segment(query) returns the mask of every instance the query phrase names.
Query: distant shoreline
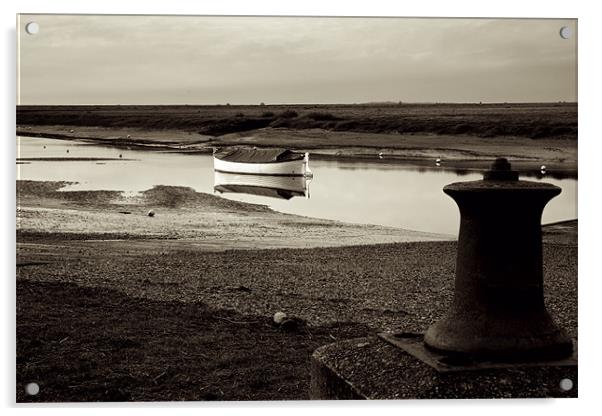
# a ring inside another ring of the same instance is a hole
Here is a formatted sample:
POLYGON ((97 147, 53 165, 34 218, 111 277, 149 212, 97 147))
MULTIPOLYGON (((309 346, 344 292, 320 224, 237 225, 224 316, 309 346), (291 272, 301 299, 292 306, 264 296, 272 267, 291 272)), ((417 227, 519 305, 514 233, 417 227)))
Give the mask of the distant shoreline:
POLYGON ((531 139, 512 137, 485 138, 468 135, 403 134, 341 132, 316 129, 265 128, 215 137, 202 135, 183 130, 172 129, 54 125, 20 125, 16 132, 17 136, 34 137, 87 142, 103 146, 148 151, 164 151, 188 154, 211 154, 215 147, 236 146, 263 147, 282 147, 310 153, 312 159, 352 162, 411 165, 420 168, 434 168, 436 159, 441 159, 439 169, 451 169, 460 174, 476 170, 485 170, 495 157, 507 157, 522 175, 541 178, 540 165, 547 165, 546 175, 556 178, 577 178, 577 141, 564 139, 531 139))

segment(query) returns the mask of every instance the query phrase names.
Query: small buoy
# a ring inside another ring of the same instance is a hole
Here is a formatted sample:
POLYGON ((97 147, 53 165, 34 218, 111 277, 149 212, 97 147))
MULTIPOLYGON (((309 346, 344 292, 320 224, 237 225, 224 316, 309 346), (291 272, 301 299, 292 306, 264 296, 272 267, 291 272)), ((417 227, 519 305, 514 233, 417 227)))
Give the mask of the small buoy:
POLYGON ((154 210, 149 210, 147 215, 150 217, 154 217, 155 215, 155 214, 154 210))
POLYGON ((283 312, 276 312, 273 317, 273 320, 275 324, 279 325, 283 323, 286 319, 288 319, 287 315, 283 312))
POLYGON ((383 152, 380 152, 378 155, 381 160, 383 157, 383 152))
POLYGON ((70 133, 74 133, 74 130, 72 129, 69 130, 70 133))
POLYGON ((541 175, 542 174, 546 174, 546 169, 547 169, 545 165, 542 165, 540 168, 541 175))
POLYGON ((68 150, 67 148, 66 153, 69 153, 69 149, 68 150))
POLYGON ((119 158, 122 158, 122 154, 119 154, 119 158))
POLYGON ((43 148, 46 149, 46 146, 44 144, 43 148))
POLYGON ((129 134, 125 137, 128 139, 132 138, 131 137, 129 134))

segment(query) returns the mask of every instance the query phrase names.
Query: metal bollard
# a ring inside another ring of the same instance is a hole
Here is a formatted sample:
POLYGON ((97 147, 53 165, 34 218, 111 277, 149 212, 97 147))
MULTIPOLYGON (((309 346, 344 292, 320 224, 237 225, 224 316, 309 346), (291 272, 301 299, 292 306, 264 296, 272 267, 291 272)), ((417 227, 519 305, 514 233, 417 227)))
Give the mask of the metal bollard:
POLYGON ((545 205, 561 192, 560 188, 550 184, 518 180, 518 173, 511 170, 511 165, 505 158, 498 158, 480 181, 454 183, 444 187, 444 192, 453 198, 459 207, 461 218, 457 256, 454 302, 446 317, 432 325, 425 334, 424 341, 427 347, 447 353, 461 353, 495 359, 527 360, 559 359, 571 355, 573 347, 571 340, 562 329, 557 326, 547 311, 544 303, 542 253, 541 216, 545 205))

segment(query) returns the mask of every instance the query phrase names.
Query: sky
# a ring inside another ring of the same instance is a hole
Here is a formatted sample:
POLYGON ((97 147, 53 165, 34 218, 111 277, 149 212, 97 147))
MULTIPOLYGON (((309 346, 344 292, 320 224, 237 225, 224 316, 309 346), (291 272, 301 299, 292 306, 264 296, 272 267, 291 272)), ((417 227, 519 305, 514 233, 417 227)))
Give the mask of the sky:
POLYGON ((419 102, 531 102, 577 101, 577 20, 490 19, 259 17, 129 16, 59 15, 21 15, 18 25, 18 104, 241 104, 356 103, 390 101, 419 102), (33 20, 40 25, 39 34, 28 35, 24 26, 33 20), (574 35, 569 39, 562 39, 558 32, 562 26, 570 27, 574 35))

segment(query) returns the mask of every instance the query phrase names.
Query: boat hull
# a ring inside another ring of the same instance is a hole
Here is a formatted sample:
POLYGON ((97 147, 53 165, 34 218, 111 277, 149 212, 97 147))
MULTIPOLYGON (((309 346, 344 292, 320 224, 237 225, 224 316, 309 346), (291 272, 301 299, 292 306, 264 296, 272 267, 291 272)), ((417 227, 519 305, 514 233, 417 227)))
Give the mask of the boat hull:
POLYGON ((214 157, 214 170, 218 172, 242 174, 262 175, 283 176, 312 176, 308 166, 308 155, 306 154, 304 158, 299 160, 286 161, 282 162, 258 163, 244 163, 220 160, 214 157))

